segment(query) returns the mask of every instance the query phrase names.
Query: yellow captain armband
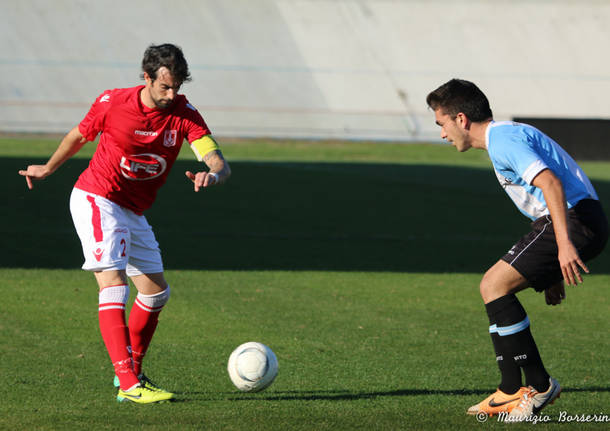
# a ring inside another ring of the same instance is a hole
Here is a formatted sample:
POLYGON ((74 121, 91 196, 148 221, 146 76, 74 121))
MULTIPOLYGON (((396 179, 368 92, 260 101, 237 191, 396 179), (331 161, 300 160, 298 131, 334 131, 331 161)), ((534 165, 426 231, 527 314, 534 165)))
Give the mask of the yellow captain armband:
POLYGON ((203 161, 203 159, 209 152, 220 149, 217 143, 211 135, 206 135, 196 140, 190 144, 191 148, 195 155, 198 161, 203 161))

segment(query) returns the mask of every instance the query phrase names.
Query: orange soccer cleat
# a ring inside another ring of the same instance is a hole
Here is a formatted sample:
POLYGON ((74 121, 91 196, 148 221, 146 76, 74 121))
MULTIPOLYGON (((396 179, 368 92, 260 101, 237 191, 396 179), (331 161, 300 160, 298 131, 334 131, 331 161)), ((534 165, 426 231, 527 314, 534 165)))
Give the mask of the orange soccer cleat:
POLYGON ((527 392, 523 394, 520 403, 511 412, 506 420, 512 422, 519 422, 524 421, 536 414, 549 404, 553 404, 556 399, 560 397, 561 387, 557 381, 551 377, 549 380, 549 387, 546 392, 540 393, 530 386, 527 392))
POLYGON ((519 403, 524 393, 528 391, 527 387, 522 387, 514 394, 506 394, 499 389, 494 393, 476 405, 470 407, 467 411, 468 414, 473 415, 484 413, 489 416, 493 416, 502 413, 510 413, 519 403))

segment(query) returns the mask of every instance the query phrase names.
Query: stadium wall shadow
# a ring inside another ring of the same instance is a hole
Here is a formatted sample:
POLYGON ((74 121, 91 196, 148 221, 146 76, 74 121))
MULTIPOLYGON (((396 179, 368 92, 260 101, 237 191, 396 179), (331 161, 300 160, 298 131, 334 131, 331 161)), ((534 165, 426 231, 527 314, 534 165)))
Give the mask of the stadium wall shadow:
MULTIPOLYGON (((482 272, 493 263, 529 228, 527 219, 520 214, 498 184, 491 170, 451 166, 333 163, 232 162, 233 175, 229 183, 196 194, 182 172, 196 168, 195 162, 178 161, 152 209, 146 214, 161 245, 166 270, 293 270, 429 272, 482 272)), ((78 159, 71 160, 56 173, 29 191, 17 171, 36 161, 17 158, 2 158, 3 191, 2 208, 4 245, 0 254, 3 267, 48 268, 79 268, 82 263, 82 253, 68 210, 69 195, 76 178, 89 162, 78 159)), ((608 249, 589 265, 593 274, 610 274, 610 253, 608 249)), ((609 214, 610 182, 593 182, 609 214)))

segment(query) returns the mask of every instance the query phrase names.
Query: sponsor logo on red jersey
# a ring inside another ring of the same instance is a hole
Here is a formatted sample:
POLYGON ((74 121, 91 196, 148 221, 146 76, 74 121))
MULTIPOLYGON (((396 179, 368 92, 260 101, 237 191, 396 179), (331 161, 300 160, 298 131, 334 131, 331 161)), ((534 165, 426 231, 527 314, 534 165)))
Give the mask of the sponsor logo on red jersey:
POLYGON ((155 137, 158 136, 158 132, 154 131, 149 131, 135 130, 134 133, 135 135, 146 136, 151 136, 155 137))
POLYGON ((160 176, 167 169, 167 163, 164 158, 156 154, 150 153, 142 153, 128 156, 124 156, 121 158, 120 167, 122 175, 127 179, 140 181, 141 180, 149 180, 160 176))

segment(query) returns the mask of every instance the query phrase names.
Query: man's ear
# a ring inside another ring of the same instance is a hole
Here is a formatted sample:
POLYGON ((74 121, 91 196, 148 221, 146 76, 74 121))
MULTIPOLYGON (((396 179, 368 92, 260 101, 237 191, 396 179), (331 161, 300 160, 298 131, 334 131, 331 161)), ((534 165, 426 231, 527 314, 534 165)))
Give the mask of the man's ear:
POLYGON ((143 77, 145 81, 146 84, 148 85, 152 83, 152 79, 151 78, 147 72, 143 72, 143 77))
POLYGON ((465 113, 459 112, 461 113, 458 113, 455 120, 458 125, 459 126, 463 129, 467 130, 470 128, 471 122, 468 118, 465 113))

